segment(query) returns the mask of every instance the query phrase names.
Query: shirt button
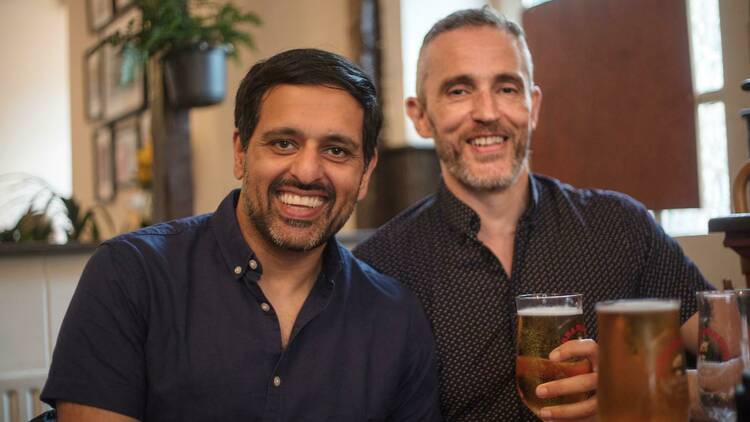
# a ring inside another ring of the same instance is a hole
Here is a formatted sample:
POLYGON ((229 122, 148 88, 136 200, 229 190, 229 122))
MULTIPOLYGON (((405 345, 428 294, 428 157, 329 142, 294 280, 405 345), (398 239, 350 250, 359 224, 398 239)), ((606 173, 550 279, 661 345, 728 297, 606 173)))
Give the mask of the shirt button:
POLYGON ((242 272, 242 267, 240 266, 236 266, 234 269, 234 273, 237 275, 241 274, 242 272))
POLYGON ((273 379, 273 384, 275 387, 279 387, 281 384, 281 380, 279 376, 275 376, 273 379))
POLYGON ((253 259, 252 258, 249 262, 249 265, 252 270, 253 270, 257 269, 258 265, 257 261, 253 259))
POLYGON ((270 305, 264 302, 260 304, 261 308, 264 312, 268 312, 270 309, 270 305))

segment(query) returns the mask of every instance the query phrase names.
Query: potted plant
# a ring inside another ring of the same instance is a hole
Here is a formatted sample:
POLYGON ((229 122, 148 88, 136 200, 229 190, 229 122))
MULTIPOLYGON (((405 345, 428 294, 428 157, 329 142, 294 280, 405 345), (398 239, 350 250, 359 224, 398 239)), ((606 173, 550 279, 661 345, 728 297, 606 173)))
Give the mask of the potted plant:
POLYGON ((88 209, 83 209, 78 201, 72 197, 66 197, 58 193, 43 179, 33 176, 16 173, 0 174, 0 197, 6 199, 0 203, 0 208, 9 213, 22 206, 25 210, 13 226, 0 231, 0 242, 34 242, 53 243, 55 239, 67 243, 84 241, 98 243, 101 239, 101 233, 97 219, 103 219, 110 231, 114 231, 114 224, 111 217, 105 208, 100 205, 95 205, 88 209), (63 235, 64 239, 60 238, 55 234, 63 235))
POLYGON ((126 83, 132 80, 136 71, 151 57, 163 59, 167 93, 170 103, 177 108, 197 107, 215 104, 223 100, 225 93, 226 56, 236 58, 239 45, 254 48, 250 34, 240 29, 240 25, 261 25, 261 20, 253 12, 242 12, 230 3, 219 3, 209 0, 136 0, 135 5, 140 11, 140 22, 131 19, 125 32, 118 31, 104 41, 122 48, 123 60, 122 81, 126 83))

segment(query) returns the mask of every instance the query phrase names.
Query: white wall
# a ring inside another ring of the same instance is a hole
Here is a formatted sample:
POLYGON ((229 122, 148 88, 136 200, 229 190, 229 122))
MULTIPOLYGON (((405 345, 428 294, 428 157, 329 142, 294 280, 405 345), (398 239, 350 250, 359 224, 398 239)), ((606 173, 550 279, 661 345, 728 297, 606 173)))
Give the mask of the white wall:
MULTIPOLYGON (((0 55, 4 64, 0 68, 0 150, 0 173, 21 172, 32 174, 47 180, 61 194, 70 195, 72 190, 71 170, 70 111, 70 91, 68 67, 67 6, 60 0, 1 0, 0 5, 0 55)), ((0 212, 0 228, 4 228, 15 222, 17 216, 0 212)))
POLYGON ((90 255, 90 250, 65 254, 36 254, 24 256, 0 256, 0 396, 0 421, 14 421, 27 420, 41 412, 42 406, 38 398, 50 364, 53 350, 62 320, 84 266, 90 255), (8 391, 16 394, 7 395, 8 391))

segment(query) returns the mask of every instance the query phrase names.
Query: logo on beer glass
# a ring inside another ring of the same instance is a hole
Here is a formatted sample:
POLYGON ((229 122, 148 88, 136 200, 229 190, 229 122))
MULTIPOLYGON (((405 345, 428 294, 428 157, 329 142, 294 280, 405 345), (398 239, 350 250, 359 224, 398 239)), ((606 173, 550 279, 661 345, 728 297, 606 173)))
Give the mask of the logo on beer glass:
POLYGON ((710 327, 706 326, 703 329, 703 336, 702 336, 699 350, 699 354, 702 359, 709 361, 726 361, 731 358, 728 345, 725 339, 718 333, 710 327))
POLYGON ((570 327, 565 330, 558 344, 562 344, 572 339, 581 339, 585 338, 587 333, 586 326, 582 323, 575 321, 570 321, 570 327))

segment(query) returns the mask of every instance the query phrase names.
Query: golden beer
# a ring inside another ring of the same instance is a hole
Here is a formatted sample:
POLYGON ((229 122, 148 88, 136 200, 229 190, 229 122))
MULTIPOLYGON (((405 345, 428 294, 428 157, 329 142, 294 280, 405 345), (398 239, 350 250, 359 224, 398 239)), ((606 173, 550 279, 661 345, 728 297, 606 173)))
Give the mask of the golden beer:
POLYGON ((586 359, 578 359, 552 363, 548 358, 550 352, 566 341, 585 337, 586 331, 580 301, 577 306, 538 306, 523 308, 519 302, 518 310, 516 338, 517 347, 516 368, 516 384, 520 396, 528 408, 537 414, 542 407, 571 403, 586 400, 590 393, 583 393, 545 399, 537 398, 535 391, 538 385, 551 381, 591 372, 590 362, 586 359))
POLYGON ((688 384, 685 369, 684 352, 680 332, 679 301, 655 300, 644 299, 597 303, 596 307, 599 333, 599 374, 597 394, 598 405, 597 412, 600 421, 612 422, 627 421, 660 422, 687 421, 689 414, 688 384))

